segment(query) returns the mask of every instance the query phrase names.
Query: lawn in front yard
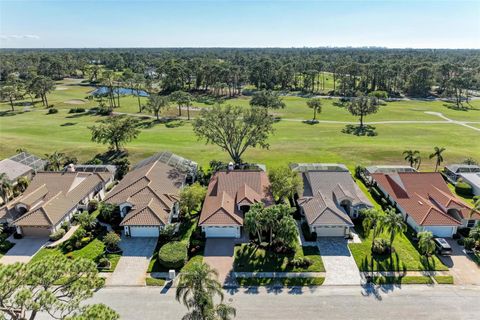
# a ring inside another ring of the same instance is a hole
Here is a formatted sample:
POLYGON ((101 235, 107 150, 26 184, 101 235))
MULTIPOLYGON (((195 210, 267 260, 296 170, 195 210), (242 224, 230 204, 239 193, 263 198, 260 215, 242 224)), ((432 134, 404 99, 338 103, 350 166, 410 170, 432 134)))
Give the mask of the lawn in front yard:
POLYGON ((432 284, 434 283, 431 277, 427 276, 411 276, 395 277, 389 276, 385 277, 383 276, 373 277, 372 282, 375 284, 381 285, 386 284, 432 284))
POLYGON ((303 246, 298 245, 295 254, 280 254, 268 251, 253 244, 243 244, 235 247, 235 251, 234 270, 237 272, 324 272, 325 270, 323 263, 318 247, 314 246, 303 246), (301 258, 306 257, 310 259, 312 263, 309 267, 305 268, 292 266, 287 263, 294 258, 301 258))
MULTIPOLYGON (((435 256, 431 257, 427 259, 420 254, 410 240, 403 234, 397 236, 394 241, 393 245, 395 252, 390 255, 379 256, 372 258, 371 250, 372 234, 365 238, 362 226, 358 223, 355 227, 356 231, 362 239, 362 243, 350 243, 349 247, 360 271, 414 271, 431 270, 444 271, 449 269, 435 256)), ((389 240, 389 235, 385 233, 381 237, 389 240)))
MULTIPOLYGON (((98 236, 84 247, 78 250, 74 250, 70 252, 65 251, 62 246, 55 248, 43 248, 31 259, 30 263, 33 263, 47 257, 52 258, 58 255, 64 255, 71 258, 75 259, 79 258, 83 258, 94 261, 96 264, 105 251, 105 247, 104 243, 100 240, 100 236, 98 236)), ((106 272, 113 272, 122 254, 106 254, 107 259, 110 261, 111 267, 107 269, 102 269, 99 271, 106 272)))
POLYGON ((300 277, 287 278, 285 277, 274 278, 270 277, 261 278, 255 277, 237 277, 236 279, 238 284, 245 287, 252 286, 263 286, 278 285, 290 287, 291 286, 318 286, 322 285, 325 279, 324 277, 310 277, 306 278, 300 277))

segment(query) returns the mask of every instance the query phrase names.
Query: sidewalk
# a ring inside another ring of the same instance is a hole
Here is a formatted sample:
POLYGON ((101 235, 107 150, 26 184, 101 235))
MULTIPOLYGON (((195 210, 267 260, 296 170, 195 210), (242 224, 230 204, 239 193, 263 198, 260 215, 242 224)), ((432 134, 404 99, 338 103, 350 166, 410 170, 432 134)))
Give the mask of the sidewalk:
POLYGON ((76 226, 71 226, 67 233, 60 239, 54 242, 50 243, 45 246, 47 248, 54 248, 63 243, 69 240, 74 233, 80 226, 81 225, 74 225, 76 226))
POLYGON ((234 277, 249 278, 302 278, 321 277, 325 277, 327 272, 234 272, 234 277))

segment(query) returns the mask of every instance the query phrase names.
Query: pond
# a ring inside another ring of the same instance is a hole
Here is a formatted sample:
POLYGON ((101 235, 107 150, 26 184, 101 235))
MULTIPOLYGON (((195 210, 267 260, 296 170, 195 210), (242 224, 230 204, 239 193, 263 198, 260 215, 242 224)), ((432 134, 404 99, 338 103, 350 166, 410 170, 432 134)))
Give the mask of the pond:
MULTIPOLYGON (((115 88, 114 90, 114 94, 116 94, 120 93, 120 95, 137 95, 137 90, 132 89, 128 88, 115 88)), ((108 87, 102 86, 103 87, 99 87, 91 93, 92 95, 96 96, 100 95, 104 95, 108 93, 108 87)), ((139 91, 138 95, 142 97, 148 97, 149 95, 146 91, 140 90, 139 91)))

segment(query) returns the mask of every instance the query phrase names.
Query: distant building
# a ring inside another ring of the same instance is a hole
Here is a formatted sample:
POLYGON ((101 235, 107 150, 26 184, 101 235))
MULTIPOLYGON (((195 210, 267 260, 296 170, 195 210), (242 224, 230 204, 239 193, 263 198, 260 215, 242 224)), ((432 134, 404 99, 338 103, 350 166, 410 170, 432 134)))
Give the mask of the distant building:
POLYGON ((5 173, 8 179, 12 184, 16 184, 17 181, 20 177, 27 176, 30 180, 35 172, 44 170, 46 165, 46 161, 34 155, 24 152, 23 152, 16 155, 6 159, 0 161, 0 174, 5 173))
POLYGON ((480 173, 480 166, 476 165, 456 164, 452 164, 444 167, 444 172, 448 179, 451 183, 455 184, 458 179, 462 173, 480 173))

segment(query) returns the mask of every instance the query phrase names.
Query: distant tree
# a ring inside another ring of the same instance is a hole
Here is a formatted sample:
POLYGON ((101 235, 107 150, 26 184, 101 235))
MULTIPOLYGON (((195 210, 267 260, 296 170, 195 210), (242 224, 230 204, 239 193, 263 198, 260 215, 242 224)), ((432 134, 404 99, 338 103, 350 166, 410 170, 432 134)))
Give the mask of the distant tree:
POLYGON ((316 117, 317 113, 321 113, 322 109, 322 103, 320 98, 312 98, 307 101, 307 104, 309 108, 313 109, 314 114, 313 116, 313 120, 316 120, 316 117))
POLYGON ((182 211, 187 214, 191 214, 193 210, 195 210, 199 208, 206 194, 206 187, 202 186, 197 182, 189 186, 183 188, 180 193, 180 206, 182 211))
POLYGON ((250 101, 250 105, 256 107, 262 107, 266 109, 281 109, 285 108, 285 104, 282 100, 278 92, 269 90, 263 90, 256 92, 253 96, 250 101))
POLYGON ((447 149, 443 147, 439 147, 435 146, 434 148, 434 152, 429 156, 430 159, 435 158, 435 172, 439 171, 438 170, 438 168, 444 160, 442 153, 447 149))
POLYGON ((431 68, 427 66, 423 66, 416 69, 410 73, 408 77, 406 90, 408 94, 412 96, 416 96, 425 97, 429 95, 430 91, 433 81, 433 73, 431 68))
POLYGON ((143 90, 145 83, 145 79, 143 75, 141 74, 135 74, 132 80, 132 87, 135 91, 136 93, 139 111, 140 112, 142 112, 142 108, 140 96, 140 92, 143 90))
POLYGON ((60 255, 54 259, 43 259, 34 263, 25 264, 19 263, 8 265, 0 265, 0 311, 14 320, 27 319, 35 319, 41 313, 47 314, 56 319, 64 319, 70 316, 76 319, 86 319, 96 309, 101 309, 102 317, 99 319, 110 320, 119 319, 118 314, 108 307, 96 305, 86 305, 82 303, 93 296, 94 291, 101 287, 102 282, 98 275, 98 271, 94 262, 90 260, 80 258, 71 260, 60 255))
POLYGON ((31 84, 30 85, 30 90, 42 98, 42 102, 45 107, 49 107, 47 96, 47 94, 55 89, 55 82, 51 79, 44 76, 38 76, 33 79, 31 84))
POLYGON ((418 233, 418 239, 419 237, 418 246, 419 250, 422 255, 428 256, 432 255, 435 249, 435 245, 432 232, 428 231, 423 231, 418 233))
POLYGON ((259 146, 262 148, 269 148, 267 141, 268 137, 274 131, 273 126, 273 117, 269 116, 265 109, 254 108, 250 109, 228 105, 224 107, 215 106, 211 109, 203 109, 200 113, 199 117, 194 120, 193 125, 193 129, 198 138, 205 139, 207 143, 217 145, 227 152, 235 163, 241 163, 243 153, 249 148, 259 146))
POLYGON ((374 97, 361 96, 352 99, 348 105, 348 110, 352 115, 360 117, 360 128, 363 129, 364 125, 363 120, 365 116, 372 114, 377 112, 379 107, 378 100, 374 97))
POLYGON ((229 319, 236 314, 236 310, 232 307, 223 303, 224 295, 222 291, 222 286, 217 279, 218 275, 217 271, 213 269, 207 264, 203 262, 198 262, 193 264, 189 271, 181 273, 179 282, 176 291, 176 300, 182 303, 190 311, 182 319, 200 320, 219 319, 229 319), (220 299, 220 304, 215 305, 215 299, 220 299))
POLYGON ((11 107, 11 111, 14 111, 14 101, 18 99, 23 97, 23 88, 22 83, 19 78, 15 75, 14 74, 10 74, 7 78, 5 83, 0 86, 0 98, 3 100, 8 100, 10 103, 11 107))
POLYGON ((58 152, 56 151, 50 154, 45 154, 45 155, 47 162, 45 169, 48 171, 60 171, 63 167, 66 157, 64 153, 58 152))
POLYGON ((182 114, 182 108, 187 108, 187 116, 189 121, 190 119, 190 106, 192 99, 191 95, 189 93, 182 91, 176 91, 170 94, 170 99, 178 104, 178 115, 181 116, 182 114))
POLYGON ((169 106, 170 101, 169 101, 168 97, 156 95, 154 95, 153 94, 149 96, 148 102, 145 108, 156 116, 157 122, 159 119, 159 115, 162 109, 167 109, 169 106))
POLYGON ((289 198, 293 201, 293 197, 297 192, 301 193, 301 189, 303 188, 303 182, 298 173, 294 171, 288 166, 278 167, 271 170, 268 173, 270 185, 270 189, 275 199, 281 202, 289 198))
POLYGON ((141 131, 136 128, 138 121, 134 118, 122 115, 108 117, 108 119, 102 120, 100 124, 89 128, 92 134, 91 141, 103 144, 109 144, 116 152, 120 152, 120 148, 128 142, 136 138, 141 131))
POLYGON ((420 152, 417 150, 406 150, 402 153, 405 157, 404 159, 409 163, 410 167, 415 168, 418 170, 420 166, 421 162, 420 152))

